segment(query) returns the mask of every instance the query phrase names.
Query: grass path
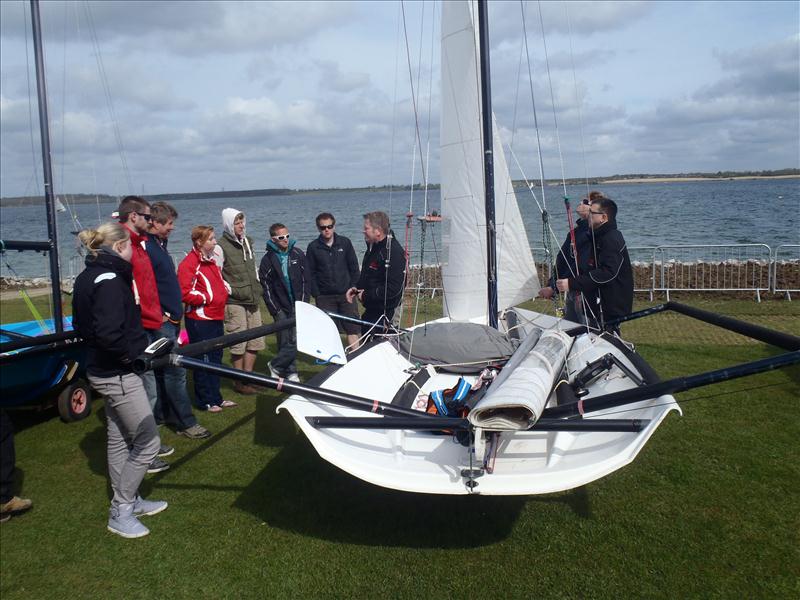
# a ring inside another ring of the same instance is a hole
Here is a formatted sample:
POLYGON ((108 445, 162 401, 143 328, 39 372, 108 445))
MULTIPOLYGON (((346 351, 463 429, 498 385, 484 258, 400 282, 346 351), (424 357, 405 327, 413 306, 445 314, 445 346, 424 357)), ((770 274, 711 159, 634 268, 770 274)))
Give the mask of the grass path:
MULTIPOLYGON (((669 416, 634 463, 604 479, 570 492, 523 498, 443 497, 391 492, 356 480, 320 459, 286 414, 274 414, 281 397, 271 390, 255 397, 239 397, 225 383, 225 396, 240 401, 240 408, 198 418, 215 433, 208 441, 190 441, 163 430, 164 441, 177 447, 170 470, 145 479, 144 494, 171 502, 168 511, 146 519, 152 535, 140 540, 123 540, 105 531, 108 492, 105 473, 105 431, 101 401, 87 420, 66 426, 51 413, 15 413, 18 475, 23 494, 35 500, 33 511, 0 526, 0 598, 21 598, 414 598, 437 597, 556 598, 784 598, 797 597, 800 578, 800 369, 794 368, 680 394, 684 417, 669 416)), ((623 330, 664 378, 769 356, 775 350, 675 315, 661 315, 624 325, 623 330)), ((800 302, 697 302, 700 306, 800 335, 800 302)))

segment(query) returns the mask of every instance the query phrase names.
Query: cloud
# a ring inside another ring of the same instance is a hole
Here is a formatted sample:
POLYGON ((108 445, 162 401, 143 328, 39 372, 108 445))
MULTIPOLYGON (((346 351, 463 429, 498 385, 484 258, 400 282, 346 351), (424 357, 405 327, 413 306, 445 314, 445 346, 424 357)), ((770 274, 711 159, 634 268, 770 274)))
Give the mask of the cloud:
POLYGON ((345 93, 359 92, 370 87, 371 83, 368 73, 348 72, 343 71, 338 63, 328 60, 315 61, 316 65, 320 71, 320 88, 323 90, 345 93))
POLYGON ((700 99, 710 99, 722 96, 761 97, 766 96, 787 96, 796 98, 800 90, 800 36, 794 36, 777 43, 744 50, 724 52, 719 50, 714 53, 724 70, 731 74, 719 81, 698 90, 696 97, 700 99))

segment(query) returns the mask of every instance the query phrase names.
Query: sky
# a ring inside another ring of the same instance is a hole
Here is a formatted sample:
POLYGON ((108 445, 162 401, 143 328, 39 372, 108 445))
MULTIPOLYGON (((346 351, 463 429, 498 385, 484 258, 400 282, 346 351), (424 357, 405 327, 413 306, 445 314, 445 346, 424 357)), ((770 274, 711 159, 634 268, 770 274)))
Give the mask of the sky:
MULTIPOLYGON (((438 182, 440 2, 115 2, 41 2, 56 193, 148 194, 274 188, 355 187, 420 182, 423 164, 431 182, 438 182), (421 143, 415 143, 415 122, 419 123, 421 143)), ((800 167, 800 2, 508 2, 494 0, 489 4, 493 107, 504 143, 513 144, 512 177, 539 178, 539 148, 546 178, 610 176, 616 174, 767 170, 800 167)), ((0 196, 42 194, 40 147, 28 3, 20 0, 0 1, 0 196)))

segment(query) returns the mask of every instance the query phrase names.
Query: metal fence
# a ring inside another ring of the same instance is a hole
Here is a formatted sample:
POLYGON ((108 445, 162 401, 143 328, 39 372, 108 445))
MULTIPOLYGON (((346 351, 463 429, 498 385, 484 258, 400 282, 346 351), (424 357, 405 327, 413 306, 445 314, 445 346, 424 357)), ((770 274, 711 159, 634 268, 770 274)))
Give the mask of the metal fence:
MULTIPOLYGON (((656 293, 664 293, 668 301, 671 292, 751 292, 759 302, 763 291, 781 294, 792 301, 792 293, 800 295, 800 244, 782 244, 772 249, 766 244, 731 244, 727 245, 665 245, 653 247, 629 247, 628 251, 632 262, 635 292, 649 293, 651 301, 656 293)), ((431 297, 442 289, 440 265, 428 264, 420 267, 414 263, 408 274, 408 291, 416 290, 431 297)), ((76 276, 84 269, 84 258, 76 255, 62 263, 62 287, 69 289, 76 276)), ((531 247, 541 284, 546 285, 550 278, 551 259, 543 247, 531 247)), ((31 285, 32 278, 22 278, 22 285, 31 285)), ((9 279, 16 279, 15 273, 8 273, 9 279)))
POLYGON ((800 244, 784 244, 776 247, 772 256, 772 291, 775 293, 784 293, 787 299, 791 301, 791 292, 800 293, 800 244))
MULTIPOLYGON (((628 247, 633 270, 635 291, 649 294, 652 301, 656 292, 664 293, 668 301, 671 292, 752 292, 756 300, 760 301, 762 292, 785 293, 787 298, 791 300, 791 292, 800 293, 800 244, 787 244, 778 246, 773 253, 769 246, 764 244, 731 244, 727 245, 665 245, 653 247, 628 247)), ((549 280, 549 260, 543 248, 531 248, 539 271, 540 280, 543 284, 549 280)))

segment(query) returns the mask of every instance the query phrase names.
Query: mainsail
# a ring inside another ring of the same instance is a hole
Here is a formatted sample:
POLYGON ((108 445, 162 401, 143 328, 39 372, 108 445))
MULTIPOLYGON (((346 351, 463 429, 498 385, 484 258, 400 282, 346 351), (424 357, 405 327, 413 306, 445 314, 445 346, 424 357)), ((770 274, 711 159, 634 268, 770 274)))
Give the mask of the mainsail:
MULTIPOLYGON (((441 159, 440 157, 444 255, 442 263, 443 286, 445 293, 445 314, 453 320, 460 321, 487 316, 487 269, 485 201, 481 128, 480 79, 478 64, 477 9, 475 2, 444 2, 442 11, 442 68, 441 159)), ((539 282, 493 115, 494 163, 498 285, 498 306, 500 310, 532 298, 539 291, 539 282)))

